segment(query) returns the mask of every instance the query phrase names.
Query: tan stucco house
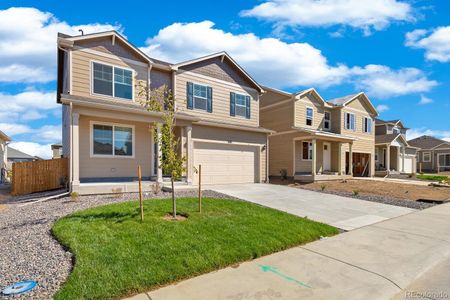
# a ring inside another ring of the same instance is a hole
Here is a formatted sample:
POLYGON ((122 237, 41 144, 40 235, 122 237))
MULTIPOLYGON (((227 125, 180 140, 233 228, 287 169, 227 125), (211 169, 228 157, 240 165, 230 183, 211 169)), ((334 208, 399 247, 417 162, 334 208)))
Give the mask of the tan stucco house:
POLYGON ((373 120, 378 114, 371 102, 364 93, 360 93, 336 99, 325 101, 313 88, 293 94, 271 88, 265 87, 266 93, 261 97, 260 120, 260 125, 273 130, 277 132, 269 136, 269 175, 274 177, 285 175, 298 181, 311 181, 337 179, 355 176, 374 176, 375 168, 374 152, 375 146, 375 136, 373 120))
POLYGON ((450 142, 430 136, 425 135, 408 141, 409 144, 418 148, 417 155, 417 170, 424 172, 441 172, 450 171, 450 142))
POLYGON ((409 144, 406 137, 408 128, 404 126, 401 120, 392 120, 386 121, 379 119, 375 119, 375 154, 376 176, 385 176, 393 174, 412 174, 416 173, 416 156, 417 148, 409 144))
POLYGON ((141 93, 140 88, 157 89, 167 85, 173 93, 176 110, 176 133, 180 141, 179 153, 187 156, 186 171, 182 182, 186 184, 196 184, 198 179, 194 168, 201 164, 203 173, 202 182, 206 184, 218 184, 260 182, 267 182, 267 135, 272 132, 260 126, 259 117, 260 96, 265 90, 225 52, 218 53, 184 62, 173 64, 149 57, 115 31, 75 36, 58 34, 58 82, 57 101, 62 105, 63 123, 63 156, 69 158, 70 164, 69 178, 71 189, 82 194, 93 193, 108 193, 120 190, 124 192, 137 190, 136 180, 138 164, 142 167, 142 177, 149 182, 144 188, 149 188, 152 181, 163 182, 163 175, 159 163, 160 147, 154 143, 153 134, 160 134, 161 113, 146 111, 140 102, 147 97, 147 93, 141 93))
POLYGON ((2 183, 6 181, 7 177, 7 162, 8 148, 8 144, 11 140, 11 138, 7 135, 4 132, 0 131, 0 183, 2 183))

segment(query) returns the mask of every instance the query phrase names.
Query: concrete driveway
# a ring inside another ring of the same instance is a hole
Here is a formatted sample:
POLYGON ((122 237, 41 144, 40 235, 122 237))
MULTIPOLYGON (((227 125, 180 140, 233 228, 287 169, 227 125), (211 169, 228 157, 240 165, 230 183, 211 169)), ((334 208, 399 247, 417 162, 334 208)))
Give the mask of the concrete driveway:
POLYGON ((209 189, 248 201, 303 217, 324 223, 346 230, 351 230, 410 213, 414 211, 413 209, 360 200, 351 198, 311 191, 278 185, 264 184, 236 184, 234 185, 228 185, 208 186, 209 189))
POLYGON ((333 237, 290 249, 197 277, 130 298, 136 300, 160 300, 182 299, 191 300, 230 299, 234 300, 253 299, 403 299, 448 299, 450 295, 450 234, 450 204, 444 204, 350 231, 333 237))

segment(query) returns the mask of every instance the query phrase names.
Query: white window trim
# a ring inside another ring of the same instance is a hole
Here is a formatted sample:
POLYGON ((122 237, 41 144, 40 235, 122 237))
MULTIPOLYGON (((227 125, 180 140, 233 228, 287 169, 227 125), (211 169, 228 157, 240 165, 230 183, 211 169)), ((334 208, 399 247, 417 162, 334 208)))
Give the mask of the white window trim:
POLYGON ((332 120, 331 115, 331 111, 327 111, 329 110, 325 111, 324 112, 324 122, 323 126, 324 130, 330 131, 331 129, 332 124, 331 121, 332 123, 331 118, 332 120), (328 119, 329 124, 329 128, 326 128, 325 125, 325 120, 326 122, 325 115, 327 112, 329 115, 329 121, 328 119))
MULTIPOLYGON (((241 92, 234 92, 235 94, 235 115, 234 117, 246 119, 246 112, 244 116, 238 115, 236 113, 236 106, 238 106, 237 102, 236 101, 236 97, 237 95, 244 96, 244 98, 248 96, 250 97, 250 102, 251 100, 251 96, 247 94, 245 94, 241 92)), ((245 109, 245 112, 247 108, 245 104, 244 106, 243 106, 245 109)), ((242 108, 242 105, 238 105, 241 106, 242 108)), ((250 104, 251 106, 251 103, 250 104)))
POLYGON ((313 126, 314 124, 314 108, 310 106, 307 106, 305 112, 305 126, 313 126), (307 125, 306 123, 308 119, 308 109, 311 109, 312 111, 311 121, 311 125, 307 125))
POLYGON ((101 97, 109 99, 113 98, 116 99, 124 100, 128 102, 133 101, 131 102, 135 102, 135 78, 134 78, 136 75, 135 71, 131 68, 121 66, 108 63, 102 61, 94 60, 90 60, 90 69, 91 67, 90 76, 90 95, 93 96, 101 97), (113 67, 112 82, 112 96, 96 93, 94 93, 94 71, 93 64, 96 63, 101 64, 113 67), (115 67, 126 70, 131 71, 132 75, 132 85, 131 83, 132 91, 132 97, 131 99, 119 97, 115 97, 114 71, 115 67))
POLYGON ((444 156, 449 156, 450 154, 450 153, 438 153, 437 156, 439 167, 449 167, 450 165, 440 165, 440 157, 442 156, 446 157, 444 156))
MULTIPOLYGON (((362 127, 363 133, 368 134, 372 134, 373 126, 373 122, 372 118, 367 116, 363 116, 363 125, 362 127), (372 123, 371 127, 371 131, 365 131, 368 129, 368 125, 366 129, 366 119, 367 121, 367 125, 370 121, 372 123)), ((356 123, 355 126, 356 128, 356 123)))
POLYGON ((431 162, 431 152, 423 152, 422 155, 422 162, 431 162), (429 159, 427 161, 425 158, 425 154, 428 154, 429 155, 429 159))
POLYGON ((135 157, 136 144, 135 143, 135 136, 136 134, 134 125, 116 123, 104 122, 94 121, 90 121, 90 158, 111 158, 130 159, 134 159, 135 157), (94 139, 93 130, 93 126, 95 125, 104 125, 111 126, 113 127, 112 142, 113 151, 111 155, 108 155, 94 154, 94 148, 93 137, 94 139), (130 156, 115 155, 114 147, 115 137, 114 133, 114 129, 115 125, 117 127, 122 127, 131 128, 132 130, 132 155, 130 156))
POLYGON ((344 129, 347 130, 352 131, 356 131, 356 117, 355 113, 348 112, 344 112, 344 129), (350 119, 350 123, 348 128, 347 125, 347 114, 349 115, 353 115, 354 119, 354 129, 350 128, 351 124, 351 117, 350 119))
POLYGON ((207 102, 208 102, 207 94, 209 85, 202 83, 193 82, 191 81, 193 85, 192 88, 192 109, 196 111, 203 112, 208 112, 208 106, 207 102), (196 108, 195 105, 195 97, 202 98, 203 100, 203 97, 196 96, 194 95, 195 85, 202 86, 206 87, 206 97, 204 98, 206 102, 206 108, 204 109, 196 108))
POLYGON ((312 161, 312 155, 311 153, 311 157, 310 156, 310 154, 312 150, 312 142, 305 141, 301 141, 301 160, 304 161, 312 161), (303 158, 303 143, 308 143, 308 157, 310 157, 311 158, 306 159, 303 158))

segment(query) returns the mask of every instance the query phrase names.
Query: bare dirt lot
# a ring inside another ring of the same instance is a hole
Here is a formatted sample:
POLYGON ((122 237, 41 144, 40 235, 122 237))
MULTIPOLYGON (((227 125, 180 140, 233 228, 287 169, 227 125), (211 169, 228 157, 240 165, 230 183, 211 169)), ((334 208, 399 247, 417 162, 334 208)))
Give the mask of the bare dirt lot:
POLYGON ((373 195, 399 199, 412 200, 416 201, 420 199, 437 200, 443 201, 449 199, 450 199, 450 188, 442 187, 419 186, 415 185, 387 182, 364 180, 347 180, 346 182, 340 181, 314 182, 316 183, 299 184, 301 188, 303 188, 312 190, 321 191, 323 186, 325 186, 325 191, 337 192, 354 193, 355 190, 360 195, 365 196, 365 195, 369 196, 373 195))

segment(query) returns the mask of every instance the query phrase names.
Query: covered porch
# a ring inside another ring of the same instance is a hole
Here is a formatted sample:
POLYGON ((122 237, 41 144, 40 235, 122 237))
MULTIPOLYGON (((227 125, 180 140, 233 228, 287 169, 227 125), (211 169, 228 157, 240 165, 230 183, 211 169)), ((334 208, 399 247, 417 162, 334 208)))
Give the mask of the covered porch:
POLYGON ((298 137, 293 139, 294 167, 294 180, 305 182, 336 180, 353 177, 353 160, 347 160, 344 149, 344 145, 347 145, 348 153, 353 158, 353 138, 326 132, 317 131, 313 132, 308 132, 307 136, 298 137))

